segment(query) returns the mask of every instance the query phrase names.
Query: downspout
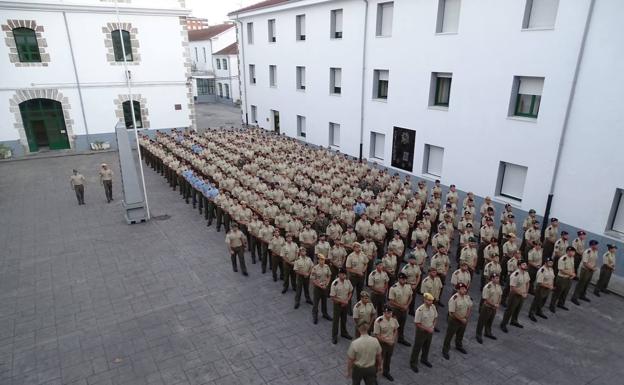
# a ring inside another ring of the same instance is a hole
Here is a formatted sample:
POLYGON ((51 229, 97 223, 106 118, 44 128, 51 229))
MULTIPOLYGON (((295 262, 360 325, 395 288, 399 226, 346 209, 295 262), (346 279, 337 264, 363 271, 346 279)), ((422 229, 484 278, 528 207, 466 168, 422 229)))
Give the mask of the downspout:
POLYGON ((232 98, 232 102, 234 99, 233 95, 232 80, 232 75, 231 70, 232 64, 230 60, 229 62, 230 56, 231 55, 227 55, 228 67, 228 78, 229 82, 230 96, 232 98))
POLYGON ((62 12, 69 46, 72 62, 78 93, 81 110, 87 143, 88 149, 90 145, 90 138, 86 116, 85 112, 80 80, 79 79, 72 41, 69 29, 65 11, 62 12))
POLYGON ((587 38, 589 28, 595 4, 595 0, 590 0, 590 3, 587 16, 584 27, 582 39, 575 66, 574 74, 571 86, 562 129, 560 135, 553 175, 551 180, 549 193, 544 214, 541 232, 541 238, 543 239, 546 227, 547 227, 554 194, 555 187, 559 173, 559 169, 562 151, 564 144, 569 122, 569 119, 573 102, 575 95, 579 72, 587 38))
MULTIPOLYGON (((243 26, 241 20, 240 22, 237 13, 236 18, 237 28, 239 28, 240 34, 240 39, 239 43, 240 49, 239 59, 239 63, 242 63, 242 67, 239 66, 239 80, 242 73, 242 80, 243 78, 242 87, 239 86, 239 94, 242 90, 244 101, 245 124, 247 125, 249 124, 247 100, 246 75, 246 71, 244 49, 243 26)), ((237 40, 239 35, 237 33, 237 40)), ((243 104, 242 101, 241 99, 241 104, 243 104)), ((239 84, 240 86, 240 79, 239 84)))
POLYGON ((361 94, 360 117, 360 132, 359 155, 359 160, 363 160, 363 152, 364 130, 364 116, 365 94, 365 86, 366 64, 367 42, 367 31, 369 2, 370 1, 364 0, 365 4, 365 12, 364 27, 363 38, 362 61, 361 88, 361 94))

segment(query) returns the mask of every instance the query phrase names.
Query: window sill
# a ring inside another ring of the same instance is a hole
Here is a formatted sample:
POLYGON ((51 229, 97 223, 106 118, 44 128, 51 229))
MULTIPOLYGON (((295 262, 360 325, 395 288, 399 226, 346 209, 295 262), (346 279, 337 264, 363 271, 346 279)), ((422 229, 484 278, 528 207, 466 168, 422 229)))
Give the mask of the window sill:
MULTIPOLYGON (((370 160, 379 161, 383 162, 384 160, 383 158, 379 158, 374 156, 372 156, 369 158, 370 160)), ((375 162, 377 163, 379 162, 375 162)))
POLYGON ((338 145, 330 144, 330 146, 329 147, 334 150, 338 151, 340 148, 340 146, 338 145))
POLYGON ((333 93, 328 94, 331 96, 337 97, 341 97, 342 95, 343 94, 333 93))
POLYGON ((432 110, 447 111, 449 110, 449 108, 448 106, 436 105, 431 105, 427 107, 432 110))
POLYGON ((389 101, 386 99, 376 98, 372 98, 372 101, 377 102, 383 103, 387 103, 389 101))
POLYGON ((457 35, 459 33, 457 32, 436 32, 435 35, 438 36, 457 35))
POLYGON ((624 234, 613 230, 608 230, 604 232, 604 235, 609 238, 618 241, 624 241, 624 234))
POLYGON ((271 86, 270 87, 270 88, 277 89, 277 86, 273 85, 271 86))
POLYGON ((542 31, 550 31, 554 30, 554 27, 538 27, 534 28, 522 28, 521 31, 522 32, 542 31))
POLYGON ((499 195, 495 195, 493 199, 495 201, 504 204, 508 203, 512 205, 512 207, 514 207, 520 209, 522 208, 522 201, 517 199, 512 198, 499 195))
POLYGON ((306 91, 306 89, 303 89, 297 88, 296 91, 301 93, 305 93, 306 91))
POLYGON ((386 38, 390 38, 393 36, 391 35, 377 35, 374 37, 378 38, 382 38, 380 39, 386 38))
POLYGON ((513 115, 515 116, 508 116, 507 119, 509 120, 513 120, 531 123, 535 123, 537 122, 537 118, 531 118, 527 117, 517 116, 513 115))
POLYGON ((437 175, 428 173, 424 172, 426 173, 422 173, 422 177, 433 182, 436 180, 440 180, 441 179, 441 175, 437 175))

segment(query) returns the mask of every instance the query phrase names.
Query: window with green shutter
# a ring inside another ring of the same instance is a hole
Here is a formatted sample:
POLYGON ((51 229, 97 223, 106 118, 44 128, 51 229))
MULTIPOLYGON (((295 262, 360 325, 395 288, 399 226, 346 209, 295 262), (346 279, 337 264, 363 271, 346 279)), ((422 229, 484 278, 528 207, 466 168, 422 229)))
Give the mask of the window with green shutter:
MULTIPOLYGON (((130 101, 126 101, 122 103, 124 119, 125 124, 128 129, 133 129, 132 112, 130 106, 130 101)), ((136 119, 137 127, 139 129, 143 127, 142 123, 140 103, 134 99, 133 103, 135 119, 136 119)))
POLYGON ((130 32, 123 30, 116 30, 111 32, 111 35, 113 43, 113 52, 114 50, 115 61, 120 62, 124 62, 124 50, 125 52, 125 61, 133 61, 132 50, 130 39, 130 32), (123 48, 122 45, 122 38, 123 40, 123 48))
POLYGON ((35 31, 31 29, 27 28, 16 28, 12 30, 18 52, 20 62, 41 62, 41 58, 35 31))

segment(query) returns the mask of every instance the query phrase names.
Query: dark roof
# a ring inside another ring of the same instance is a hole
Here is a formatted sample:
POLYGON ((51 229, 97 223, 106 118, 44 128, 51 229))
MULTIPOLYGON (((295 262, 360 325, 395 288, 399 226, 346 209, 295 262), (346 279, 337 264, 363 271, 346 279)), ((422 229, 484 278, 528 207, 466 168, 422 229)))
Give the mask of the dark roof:
POLYGON ((227 15, 231 15, 235 14, 254 10, 262 8, 274 6, 288 1, 290 0, 266 0, 231 12, 227 15))
POLYGON ((222 24, 215 25, 207 28, 195 30, 188 31, 189 41, 207 40, 231 28, 235 28, 235 25, 230 23, 224 23, 222 24))
POLYGON ((238 47, 236 42, 213 54, 214 55, 234 55, 238 54, 238 47))

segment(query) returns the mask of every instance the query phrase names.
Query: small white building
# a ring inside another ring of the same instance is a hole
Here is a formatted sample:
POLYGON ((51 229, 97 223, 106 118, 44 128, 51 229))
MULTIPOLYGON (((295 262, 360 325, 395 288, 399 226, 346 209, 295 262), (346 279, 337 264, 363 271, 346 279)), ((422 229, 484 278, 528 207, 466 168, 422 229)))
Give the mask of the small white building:
MULTIPOLYGON (((436 179, 482 196, 491 196, 499 203, 511 203, 519 213, 533 208, 542 215, 550 204, 549 217, 556 217, 572 230, 583 228, 600 241, 602 250, 608 242, 621 245, 624 238, 624 121, 619 94, 624 87, 624 55, 624 25, 620 17, 624 12, 624 2, 617 0, 521 0, 517 1, 413 0, 270 0, 229 13, 238 26, 242 84, 242 120, 295 137, 315 145, 328 146, 352 156, 367 158, 390 168, 431 180, 436 179)), ((624 258, 619 258, 620 275, 624 269, 624 258)))
POLYGON ((162 129, 193 126, 194 106, 189 85, 191 65, 188 47, 186 16, 190 13, 184 6, 184 1, 172 0, 128 0, 124 1, 76 0, 70 2, 57 0, 40 0, 8 1, 0 0, 0 22, 3 41, 0 47, 0 120, 5 123, 0 127, 0 142, 11 147, 16 155, 47 149, 88 149, 91 143, 107 141, 115 145, 114 128, 118 121, 124 121, 128 128, 132 126, 131 112, 134 108, 138 129, 162 129), (128 78, 132 85, 132 106, 127 86, 128 78), (128 72, 124 70, 124 51, 128 72))
POLYGON ((232 23, 225 23, 198 30, 188 31, 192 61, 193 95, 196 102, 213 102, 240 103, 240 91, 238 75, 238 56, 236 34, 236 26, 232 23))

